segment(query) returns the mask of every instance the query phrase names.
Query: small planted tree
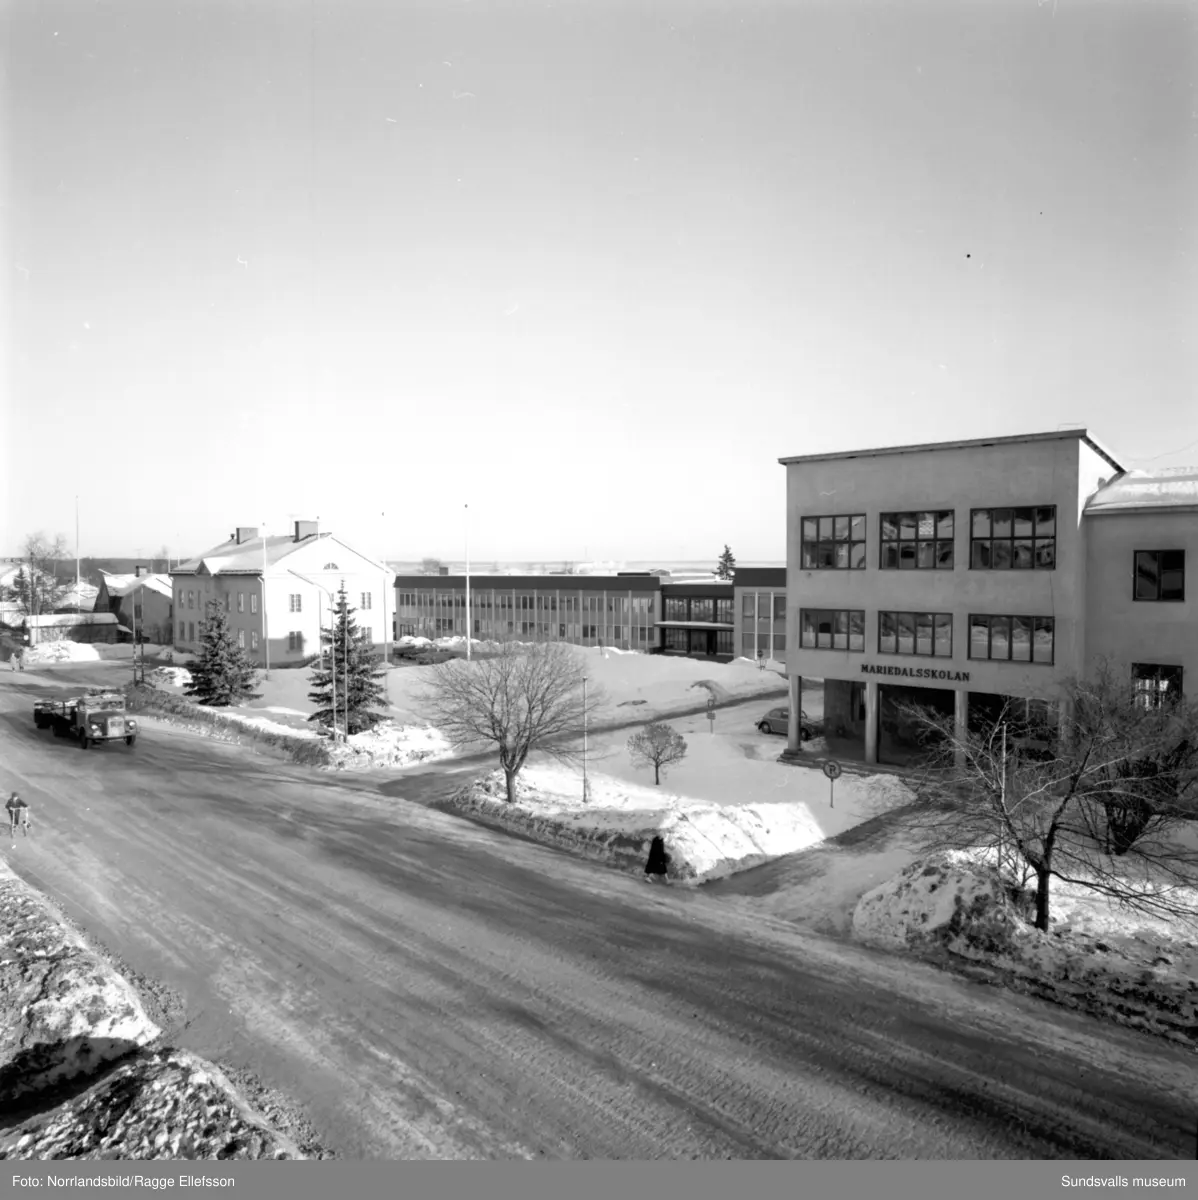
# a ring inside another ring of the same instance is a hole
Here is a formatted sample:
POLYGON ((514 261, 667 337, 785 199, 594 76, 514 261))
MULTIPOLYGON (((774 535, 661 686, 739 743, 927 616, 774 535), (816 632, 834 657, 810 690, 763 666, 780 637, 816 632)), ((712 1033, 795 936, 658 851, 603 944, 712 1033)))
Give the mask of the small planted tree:
POLYGON ((659 786, 662 772, 683 759, 687 752, 687 742, 669 723, 655 722, 647 725, 630 737, 627 744, 633 766, 640 768, 652 767, 655 774, 655 785, 659 786))
POLYGON ((918 791, 922 813, 914 819, 915 834, 925 849, 977 849, 988 853, 1018 876, 1036 881, 1035 926, 1049 929, 1051 879, 1076 884, 1130 909, 1168 917, 1198 918, 1193 899, 1198 880, 1198 851, 1193 847, 1198 826, 1198 709, 1181 701, 1156 708, 1138 704, 1131 688, 1104 669, 1093 679, 1067 688, 1068 708, 1050 745, 1031 748, 1011 704, 986 728, 959 733, 950 717, 910 705, 904 710, 934 750, 918 791))
POLYGON ((357 610, 350 606, 343 584, 340 588, 332 628, 321 631, 323 655, 309 676, 313 688, 308 697, 318 706, 308 720, 335 732, 340 729, 349 735, 367 731, 386 718, 374 708, 385 703, 385 690, 382 682, 385 676, 381 655, 375 651, 367 633, 358 628, 354 615, 357 610))
POLYGON ((434 668, 429 686, 420 697, 429 719, 456 748, 493 747, 505 774, 507 800, 514 802, 516 780, 532 751, 540 751, 560 761, 575 763, 582 757, 586 725, 603 701, 596 689, 588 688, 585 661, 568 643, 521 644, 507 641, 491 656, 445 662, 434 668))
POLYGON ((190 679, 183 692, 203 706, 218 707, 229 706, 260 697, 253 689, 256 679, 256 668, 244 649, 238 645, 229 628, 225 611, 217 601, 209 601, 206 607, 207 616, 200 624, 200 651, 194 662, 189 666, 190 679))
POLYGON ((725 544, 723 551, 719 557, 716 574, 718 579, 725 580, 733 580, 736 561, 729 546, 725 544))

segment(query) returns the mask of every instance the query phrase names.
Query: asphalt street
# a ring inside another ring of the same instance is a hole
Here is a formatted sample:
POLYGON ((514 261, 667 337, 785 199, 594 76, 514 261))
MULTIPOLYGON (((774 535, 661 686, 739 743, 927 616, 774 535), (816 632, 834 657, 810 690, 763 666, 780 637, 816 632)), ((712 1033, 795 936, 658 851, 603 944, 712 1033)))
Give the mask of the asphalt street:
POLYGON ((65 676, 32 671, 0 679, 0 788, 18 787, 33 804, 34 836, 3 850, 11 865, 138 972, 180 992, 188 1010, 175 1041, 204 1056, 247 1067, 298 1101, 326 1144, 353 1158, 1191 1158, 1198 1097, 1198 1057, 1179 1046, 809 932, 694 890, 655 885, 480 827, 428 806, 469 777, 461 763, 360 777, 316 773, 163 726, 148 726, 132 750, 122 744, 83 750, 32 725, 33 699, 60 690, 65 676))

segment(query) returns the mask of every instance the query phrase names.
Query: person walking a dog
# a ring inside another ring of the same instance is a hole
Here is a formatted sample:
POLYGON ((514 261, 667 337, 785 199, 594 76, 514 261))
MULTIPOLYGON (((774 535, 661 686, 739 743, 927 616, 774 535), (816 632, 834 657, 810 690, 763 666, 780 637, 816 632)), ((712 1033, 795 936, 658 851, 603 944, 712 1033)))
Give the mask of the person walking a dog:
POLYGON ((28 804, 20 797, 17 792, 13 790, 5 806, 10 818, 10 836, 14 838, 18 825, 21 826, 24 836, 28 836, 30 825, 28 804))

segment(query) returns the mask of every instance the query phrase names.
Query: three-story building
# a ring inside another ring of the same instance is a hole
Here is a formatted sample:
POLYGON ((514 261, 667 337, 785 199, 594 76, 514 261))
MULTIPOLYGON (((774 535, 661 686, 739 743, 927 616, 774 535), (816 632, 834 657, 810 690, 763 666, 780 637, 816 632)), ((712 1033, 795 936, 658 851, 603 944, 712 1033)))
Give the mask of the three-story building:
MULTIPOLYGON (((1111 453, 1083 429, 1059 432, 790 457, 779 460, 787 469, 787 660, 792 710, 798 711, 802 675, 824 679, 826 722, 831 731, 863 739, 866 763, 899 756, 911 733, 900 714, 902 701, 916 701, 953 715, 958 730, 1011 697, 1023 702, 1026 717, 1052 723, 1062 702, 1062 684, 1085 670, 1088 556, 1082 527, 1087 499, 1124 469, 1111 453)), ((795 727, 788 748, 799 749, 795 727)))

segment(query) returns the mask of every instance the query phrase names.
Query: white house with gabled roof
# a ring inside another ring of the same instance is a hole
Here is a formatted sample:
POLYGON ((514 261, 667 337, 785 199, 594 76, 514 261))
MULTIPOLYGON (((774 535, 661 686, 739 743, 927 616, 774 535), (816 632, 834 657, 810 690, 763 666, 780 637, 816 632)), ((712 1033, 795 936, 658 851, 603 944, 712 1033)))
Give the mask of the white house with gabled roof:
POLYGON ((291 535, 260 536, 257 527, 238 527, 228 540, 170 570, 175 614, 174 646, 182 652, 198 652, 207 602, 214 599, 222 605, 235 638, 256 662, 282 665, 307 659, 320 652, 320 630, 330 626, 330 610, 342 585, 359 628, 369 631, 373 641, 381 645, 389 639, 394 572, 381 562, 353 549, 331 533, 321 533, 315 522, 296 521, 291 535))

